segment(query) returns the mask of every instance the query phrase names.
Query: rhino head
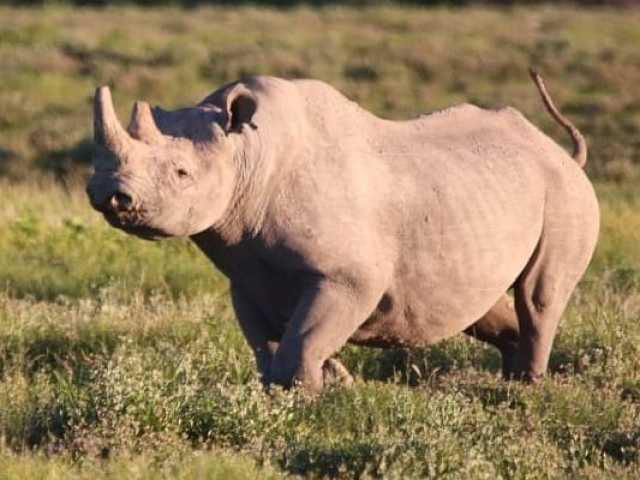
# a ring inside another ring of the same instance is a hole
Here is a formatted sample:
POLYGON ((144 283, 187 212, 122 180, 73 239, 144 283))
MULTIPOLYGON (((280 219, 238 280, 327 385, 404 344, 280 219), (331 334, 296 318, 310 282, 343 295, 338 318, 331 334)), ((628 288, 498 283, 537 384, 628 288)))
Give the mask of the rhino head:
POLYGON ((134 106, 128 128, 123 128, 116 116, 108 87, 101 87, 96 91, 94 103, 94 148, 93 160, 94 172, 87 185, 87 191, 91 204, 113 226, 145 239, 155 239, 196 234, 220 222, 231 205, 238 186, 237 138, 244 124, 249 123, 256 108, 255 97, 243 84, 236 84, 221 90, 195 107, 169 111, 151 107, 145 102, 139 101, 134 106))

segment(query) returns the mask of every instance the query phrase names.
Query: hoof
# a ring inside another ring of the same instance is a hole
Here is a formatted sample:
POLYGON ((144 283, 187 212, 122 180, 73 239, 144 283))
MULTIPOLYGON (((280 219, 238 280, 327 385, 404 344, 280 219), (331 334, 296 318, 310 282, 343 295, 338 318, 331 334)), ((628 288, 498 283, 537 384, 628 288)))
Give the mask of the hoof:
POLYGON ((323 382, 325 387, 330 386, 337 386, 350 387, 354 382, 353 377, 342 363, 332 358, 328 358, 324 363, 322 368, 323 376, 323 382))
POLYGON ((515 369, 517 370, 506 372, 506 374, 503 370, 503 376, 506 380, 511 381, 518 381, 527 384, 539 384, 543 382, 544 378, 544 373, 537 373, 525 370, 515 369))

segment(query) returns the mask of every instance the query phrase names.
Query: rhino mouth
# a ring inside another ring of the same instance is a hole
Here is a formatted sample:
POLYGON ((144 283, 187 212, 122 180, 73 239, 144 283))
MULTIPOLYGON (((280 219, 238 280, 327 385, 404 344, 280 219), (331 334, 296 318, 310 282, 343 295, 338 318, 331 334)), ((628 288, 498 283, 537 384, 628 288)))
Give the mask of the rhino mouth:
POLYGON ((95 192, 101 192, 98 189, 89 187, 87 190, 91 205, 94 209, 102 214, 107 223, 113 227, 121 230, 128 234, 134 235, 147 240, 157 240, 169 237, 169 235, 160 228, 153 226, 153 219, 157 214, 156 210, 143 206, 141 203, 133 201, 130 196, 118 191, 110 195, 102 195, 95 192))
POLYGON ((128 234, 131 234, 146 240, 160 240, 170 237, 160 229, 149 225, 137 211, 126 212, 126 215, 122 212, 106 211, 102 211, 104 218, 111 226, 121 230, 128 234))

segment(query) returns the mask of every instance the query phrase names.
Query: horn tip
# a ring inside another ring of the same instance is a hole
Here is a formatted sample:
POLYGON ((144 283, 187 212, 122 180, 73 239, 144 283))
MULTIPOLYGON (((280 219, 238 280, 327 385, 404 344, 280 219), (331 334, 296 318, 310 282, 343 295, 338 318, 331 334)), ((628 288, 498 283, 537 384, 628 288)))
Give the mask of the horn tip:
POLYGON ((155 121, 151 105, 145 101, 139 100, 134 103, 129 124, 127 131, 133 136, 148 143, 162 141, 163 136, 155 121))
POLYGON ((103 102, 109 100, 110 100, 111 96, 109 87, 105 85, 106 86, 101 86, 97 88, 96 87, 95 95, 95 99, 98 101, 103 102))
POLYGON ((134 103, 132 115, 136 116, 142 114, 144 111, 145 115, 147 112, 145 111, 151 111, 150 105, 145 101, 141 100, 138 100, 134 103))

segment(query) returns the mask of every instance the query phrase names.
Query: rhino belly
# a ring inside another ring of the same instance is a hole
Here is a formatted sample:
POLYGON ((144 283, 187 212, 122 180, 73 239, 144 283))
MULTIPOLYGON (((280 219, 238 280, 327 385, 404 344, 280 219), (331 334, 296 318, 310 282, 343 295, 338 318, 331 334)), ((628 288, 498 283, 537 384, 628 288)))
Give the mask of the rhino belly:
POLYGON ((475 229, 474 234, 464 235, 460 231, 448 237, 424 235, 418 240, 414 239, 408 254, 400 257, 393 281, 380 300, 376 308, 350 340, 354 343, 375 346, 416 346, 429 344, 457 334, 482 317, 514 283, 529 261, 540 238, 541 222, 528 220, 519 224, 514 218, 506 227, 498 229, 475 229))
POLYGON ((475 292, 464 291, 452 293, 426 289, 421 297, 407 296, 401 291, 390 291, 384 294, 375 310, 350 339, 351 343, 376 347, 414 347, 427 345, 452 336, 462 331, 485 314, 509 287, 502 288, 483 289, 475 292))

